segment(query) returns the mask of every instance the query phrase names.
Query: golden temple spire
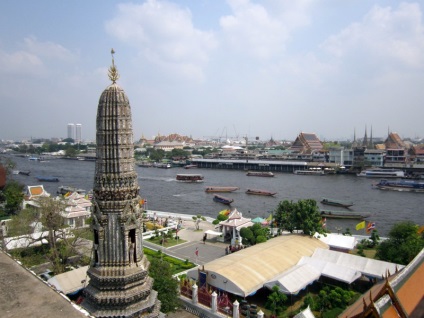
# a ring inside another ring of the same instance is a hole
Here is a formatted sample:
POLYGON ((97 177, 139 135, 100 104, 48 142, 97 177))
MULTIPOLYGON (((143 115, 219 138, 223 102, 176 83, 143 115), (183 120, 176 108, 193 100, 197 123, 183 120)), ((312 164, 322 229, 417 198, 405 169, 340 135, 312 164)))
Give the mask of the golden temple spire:
POLYGON ((115 84, 116 82, 119 78, 119 74, 116 67, 114 63, 114 56, 115 52, 113 48, 111 50, 112 60, 112 64, 109 68, 108 73, 109 79, 115 84))

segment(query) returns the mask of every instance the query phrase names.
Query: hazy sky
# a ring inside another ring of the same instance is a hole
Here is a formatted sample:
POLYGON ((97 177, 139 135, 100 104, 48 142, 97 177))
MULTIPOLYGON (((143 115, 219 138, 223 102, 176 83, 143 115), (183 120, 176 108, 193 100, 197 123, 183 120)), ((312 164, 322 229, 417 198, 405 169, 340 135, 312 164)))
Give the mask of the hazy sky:
POLYGON ((82 123, 82 138, 94 140, 97 104, 101 93, 110 83, 106 72, 111 63, 111 47, 115 50, 115 63, 121 75, 118 83, 128 95, 131 105, 135 139, 176 133, 200 138, 214 136, 243 136, 293 140, 302 131, 315 133, 323 140, 353 138, 353 131, 361 138, 366 127, 373 126, 373 136, 385 137, 388 130, 398 132, 401 137, 424 137, 424 1, 318 0, 191 0, 171 1, 155 0, 124 2, 99 0, 41 1, 4 0, 0 2, 0 139, 67 137, 67 123, 82 123))

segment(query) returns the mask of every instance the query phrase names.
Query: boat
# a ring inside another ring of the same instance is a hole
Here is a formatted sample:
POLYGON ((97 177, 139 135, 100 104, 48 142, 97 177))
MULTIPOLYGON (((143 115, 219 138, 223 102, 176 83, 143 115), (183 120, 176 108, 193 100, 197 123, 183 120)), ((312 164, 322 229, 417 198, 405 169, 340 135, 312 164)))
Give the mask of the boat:
POLYGON ((195 164, 188 164, 190 165, 186 165, 185 164, 184 169, 191 169, 199 167, 195 164))
POLYGON ((348 208, 353 205, 353 202, 349 202, 345 201, 336 200, 328 198, 322 198, 321 203, 326 205, 337 206, 341 207, 348 208))
POLYGON ((19 170, 19 173, 17 174, 29 176, 30 175, 30 171, 25 171, 19 170))
POLYGON ((213 201, 224 204, 229 205, 235 200, 228 198, 218 195, 214 195, 213 200, 213 201))
POLYGON ((172 168, 172 165, 169 163, 157 163, 159 164, 153 165, 157 168, 168 169, 172 168))
POLYGON ((212 192, 231 192, 235 191, 239 189, 239 187, 225 186, 212 186, 205 188, 205 192, 211 193, 212 192))
POLYGON ((267 196, 273 196, 277 193, 276 192, 266 191, 268 190, 252 189, 247 189, 246 194, 258 195, 267 196))
POLYGON ((38 181, 51 182, 59 182, 59 178, 58 177, 50 176, 36 176, 36 178, 38 181))
POLYGON ((83 189, 79 189, 71 186, 59 186, 57 192, 57 194, 62 195, 64 195, 71 192, 71 193, 76 192, 80 194, 84 194, 87 192, 83 189))
POLYGON ((372 185, 376 188, 383 190, 403 191, 406 192, 419 192, 424 193, 424 182, 419 181, 407 180, 402 180, 396 181, 383 179, 378 182, 379 183, 372 185))
POLYGON ((143 161, 135 163, 138 165, 136 166, 143 167, 152 167, 153 165, 153 163, 148 161, 143 161))
POLYGON ((245 174, 248 176, 252 176, 265 177, 274 177, 274 174, 272 172, 266 171, 249 171, 245 174))
POLYGON ((308 168, 310 169, 298 170, 294 170, 294 174, 299 175, 323 175, 326 173, 320 168, 308 168))
POLYGON ((343 211, 323 210, 321 210, 320 213, 322 217, 330 218, 343 219, 359 219, 368 218, 371 214, 368 212, 363 212, 343 211))
POLYGON ((405 174, 403 170, 389 169, 376 168, 372 168, 370 169, 362 170, 357 176, 361 177, 382 178, 404 178, 405 174))
POLYGON ((176 180, 180 182, 192 183, 196 183, 203 182, 204 177, 200 174, 177 174, 176 176, 176 180))

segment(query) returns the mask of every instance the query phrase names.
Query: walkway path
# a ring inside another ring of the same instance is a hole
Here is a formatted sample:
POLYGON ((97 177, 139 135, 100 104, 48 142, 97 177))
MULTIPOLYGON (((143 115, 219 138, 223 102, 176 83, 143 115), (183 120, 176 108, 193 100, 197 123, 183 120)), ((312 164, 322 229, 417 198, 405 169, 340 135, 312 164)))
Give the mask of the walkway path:
POLYGON ((187 259, 196 264, 202 265, 225 255, 225 248, 229 245, 216 241, 216 238, 209 235, 204 245, 203 240, 204 231, 209 230, 213 230, 216 228, 212 223, 204 221, 200 223, 200 229, 196 231, 194 222, 190 220, 183 220, 182 228, 178 233, 179 237, 186 242, 167 248, 163 248, 155 244, 150 243, 148 240, 143 240, 143 245, 152 249, 162 249, 164 253, 182 259, 187 259))

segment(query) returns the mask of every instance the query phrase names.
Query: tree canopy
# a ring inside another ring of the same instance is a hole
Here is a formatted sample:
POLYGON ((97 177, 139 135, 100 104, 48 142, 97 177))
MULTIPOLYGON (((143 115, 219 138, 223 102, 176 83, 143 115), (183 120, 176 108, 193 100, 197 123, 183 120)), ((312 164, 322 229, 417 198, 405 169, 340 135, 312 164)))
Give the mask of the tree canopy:
POLYGON ((325 232, 322 225, 322 218, 316 201, 312 199, 306 199, 296 202, 285 200, 280 202, 277 207, 274 216, 274 218, 280 230, 285 230, 291 233, 296 230, 301 230, 304 234, 312 236, 317 232, 321 234, 325 232))
POLYGON ((158 292, 158 298, 161 302, 161 311, 165 313, 173 312, 179 307, 178 290, 178 281, 172 277, 171 264, 161 259, 157 258, 152 258, 149 270, 149 274, 154 280, 153 289, 158 292))
POLYGON ((16 181, 12 180, 7 183, 3 191, 3 195, 6 202, 4 209, 4 211, 7 215, 11 215, 16 214, 20 211, 22 202, 24 197, 24 192, 23 194, 24 187, 25 186, 16 181))
POLYGON ((24 209, 18 214, 12 217, 8 225, 9 229, 8 234, 11 238, 24 235, 28 238, 28 246, 35 244, 36 242, 47 243, 49 251, 45 256, 52 264, 54 273, 57 274, 64 272, 68 262, 69 257, 76 254, 79 247, 84 244, 83 238, 86 233, 90 231, 89 228, 75 229, 71 231, 65 223, 65 219, 61 213, 64 211, 65 205, 63 201, 47 197, 37 199, 38 209, 30 208, 24 209), (36 231, 48 232, 45 235, 31 235, 36 231))
POLYGON ((412 261, 412 260, 424 247, 424 238, 423 234, 419 234, 417 225, 410 221, 405 221, 394 224, 389 233, 389 238, 378 245, 376 256, 378 259, 391 262, 405 265, 412 261))

